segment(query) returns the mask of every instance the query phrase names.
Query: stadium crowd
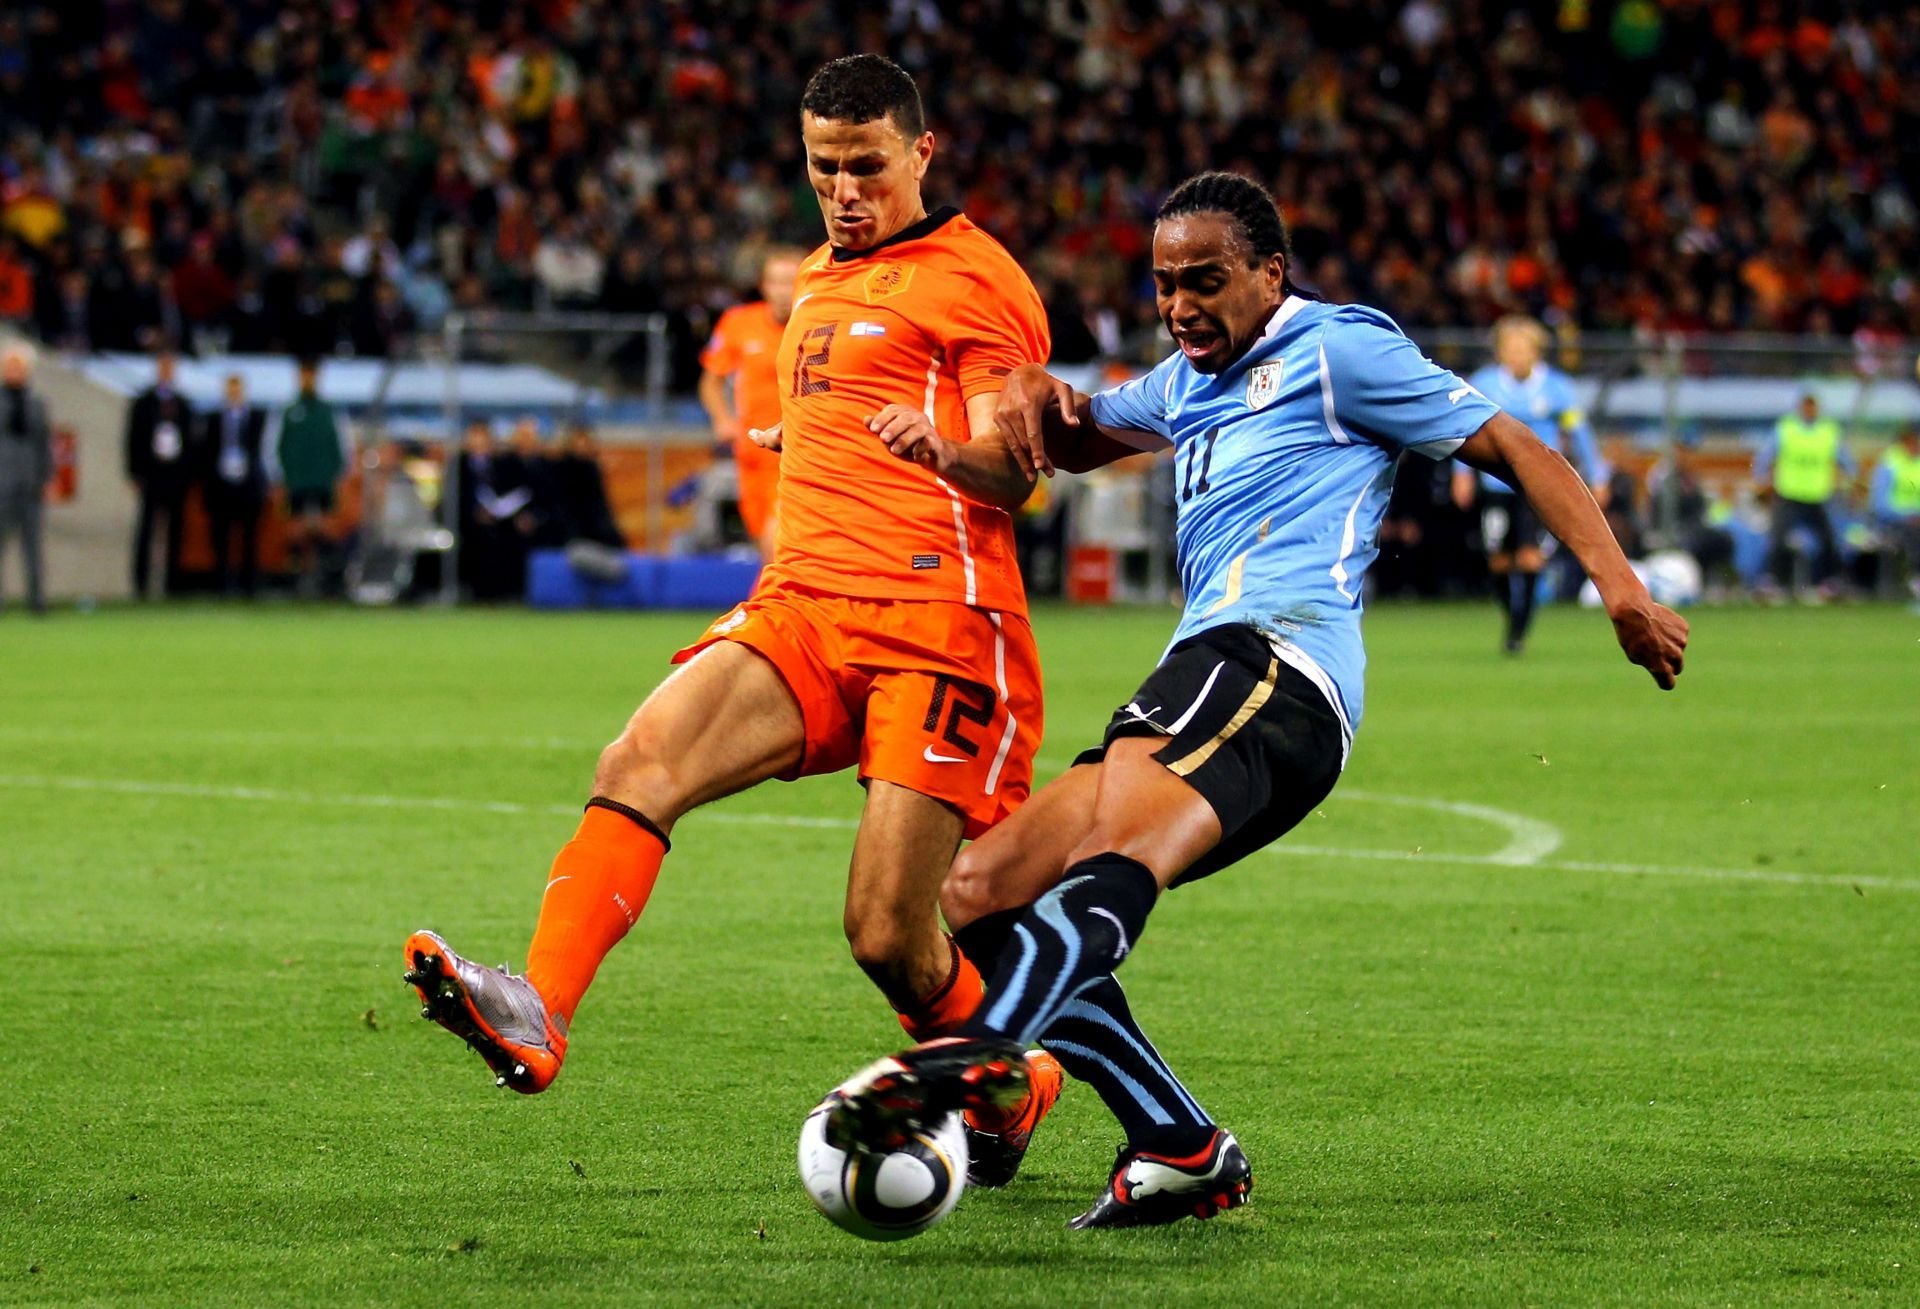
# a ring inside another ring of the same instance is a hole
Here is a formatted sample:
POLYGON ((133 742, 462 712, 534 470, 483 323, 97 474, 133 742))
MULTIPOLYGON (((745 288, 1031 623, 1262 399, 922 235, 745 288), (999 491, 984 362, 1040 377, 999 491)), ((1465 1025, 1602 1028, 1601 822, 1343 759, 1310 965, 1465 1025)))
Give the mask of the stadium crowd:
POLYGON ((1274 186, 1293 222, 1302 280, 1330 297, 1379 303, 1408 325, 1482 325, 1513 309, 1588 328, 1797 330, 1894 343, 1920 331, 1920 8, 1828 0, 1535 0, 1531 3, 1341 0, 1285 8, 1243 0, 734 1, 500 0, 471 6, 436 0, 63 0, 0 12, 0 313, 63 349, 189 348, 385 356, 454 307, 566 307, 670 314, 677 383, 690 389, 711 320, 751 285, 768 242, 819 238, 792 120, 802 80, 826 56, 884 45, 923 78, 941 147, 933 193, 961 205, 1023 258, 1050 299, 1060 360, 1110 353, 1150 312, 1141 288, 1148 215, 1174 181, 1208 165, 1245 170, 1274 186))

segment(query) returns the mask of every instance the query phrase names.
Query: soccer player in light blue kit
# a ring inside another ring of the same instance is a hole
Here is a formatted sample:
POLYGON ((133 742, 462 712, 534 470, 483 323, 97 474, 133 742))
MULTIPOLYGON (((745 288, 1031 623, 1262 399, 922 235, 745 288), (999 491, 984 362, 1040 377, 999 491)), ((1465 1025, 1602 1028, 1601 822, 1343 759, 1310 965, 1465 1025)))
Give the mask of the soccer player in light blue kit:
POLYGON ((1162 889, 1214 873, 1283 835, 1327 795, 1341 774, 1363 713, 1362 582, 1402 455, 1460 458, 1517 486, 1597 583, 1625 653, 1668 689, 1681 670, 1687 624, 1651 600, 1618 548, 1587 488, 1563 458, 1458 377, 1428 361, 1383 313, 1304 298, 1288 282, 1286 230, 1270 196, 1250 180, 1214 172, 1184 182, 1160 207, 1152 246, 1158 309, 1179 350, 1145 376, 1090 398, 1032 366, 1013 371, 999 403, 998 441, 949 442, 922 413, 891 405, 869 424, 890 447, 976 499, 1016 504, 1053 465, 1079 471, 1146 449, 1173 447, 1178 505, 1177 548, 1187 605, 1164 659, 1109 723, 1102 743, 954 861, 942 905, 966 953, 995 963, 984 1002, 960 1033, 880 1061, 842 1085, 827 1124, 835 1144, 885 1147, 956 1109, 995 1104, 1021 1093, 1026 1045, 1037 1040, 1098 1091, 1128 1132, 1107 1187, 1074 1227, 1130 1226, 1210 1216, 1247 1199, 1252 1171, 1238 1143, 1203 1111, 1135 1023, 1112 971, 1132 950, 1162 889))
MULTIPOLYGON (((1606 472, 1570 376, 1543 361, 1549 339, 1545 326, 1530 317, 1512 314, 1496 323, 1491 337, 1496 361, 1477 370, 1468 380, 1489 402, 1531 426, 1544 445, 1562 453, 1596 494, 1604 487, 1606 472)), ((1502 479, 1485 470, 1462 467, 1455 471, 1453 493, 1460 508, 1477 508, 1495 598, 1507 616, 1505 648, 1511 654, 1521 653, 1531 621, 1538 579, 1544 564, 1541 521, 1528 500, 1502 479)))

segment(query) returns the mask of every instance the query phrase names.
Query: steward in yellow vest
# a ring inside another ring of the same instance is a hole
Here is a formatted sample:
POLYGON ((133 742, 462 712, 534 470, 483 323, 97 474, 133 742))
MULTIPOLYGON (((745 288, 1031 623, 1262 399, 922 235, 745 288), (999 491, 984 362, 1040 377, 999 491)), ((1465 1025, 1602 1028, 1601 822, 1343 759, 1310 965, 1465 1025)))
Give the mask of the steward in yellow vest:
POLYGON ((1810 558, 1813 582, 1823 587, 1839 565, 1837 542, 1827 506, 1834 497, 1842 470, 1851 478, 1856 470, 1839 422, 1821 415, 1817 395, 1804 393, 1795 412, 1778 420, 1773 440, 1756 461, 1755 481, 1775 496, 1770 547, 1771 571, 1777 585, 1784 589, 1791 581, 1793 547, 1803 536, 1811 538, 1814 551, 1810 558))

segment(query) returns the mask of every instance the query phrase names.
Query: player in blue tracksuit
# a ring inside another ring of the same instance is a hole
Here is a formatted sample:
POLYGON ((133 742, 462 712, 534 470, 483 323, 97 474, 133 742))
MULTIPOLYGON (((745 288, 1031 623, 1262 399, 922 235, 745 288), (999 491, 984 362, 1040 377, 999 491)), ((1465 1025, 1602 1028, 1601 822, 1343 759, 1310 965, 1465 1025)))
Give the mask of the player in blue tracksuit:
MULTIPOLYGON (((1546 329, 1535 319, 1516 315, 1501 319, 1494 327, 1492 337, 1495 361, 1476 371, 1468 380, 1490 403, 1530 426, 1544 445, 1563 454, 1591 488, 1603 489, 1607 475, 1570 376, 1543 361, 1549 339, 1546 329)), ((1543 563, 1543 525, 1526 498, 1494 473, 1462 466, 1454 475, 1454 498, 1464 508, 1477 507, 1495 596, 1507 616, 1505 649, 1516 654, 1522 651, 1532 615, 1533 601, 1543 563)))
POLYGON ((1231 174, 1204 174, 1179 186, 1160 207, 1152 245, 1158 309, 1179 350, 1144 377, 1089 398, 1033 366, 1014 370, 1001 397, 999 442, 947 442, 921 413, 888 411, 869 424, 888 445, 977 499, 1019 503, 1038 472, 1086 470, 1143 449, 1173 447, 1178 501, 1177 547, 1187 606, 1165 657, 1077 764, 955 860, 942 904, 968 956, 995 962, 985 1001, 961 1033, 882 1060, 844 1084, 827 1124, 835 1143, 885 1145, 955 1109, 995 1105, 1022 1092, 1025 1046, 1037 1039, 1100 1093, 1129 1136, 1105 1191, 1074 1226, 1123 1226, 1208 1216, 1245 1200, 1252 1173, 1236 1141, 1206 1114, 1136 1025, 1112 971, 1134 946, 1162 889, 1212 874, 1283 835, 1326 796, 1341 774, 1363 711, 1362 584, 1399 459, 1457 457, 1516 486, 1595 579, 1626 654, 1668 688, 1681 670, 1686 622, 1653 602, 1626 562, 1585 485, 1563 458, 1458 377, 1426 360, 1384 313, 1303 298, 1288 283, 1286 230, 1268 193, 1231 174))

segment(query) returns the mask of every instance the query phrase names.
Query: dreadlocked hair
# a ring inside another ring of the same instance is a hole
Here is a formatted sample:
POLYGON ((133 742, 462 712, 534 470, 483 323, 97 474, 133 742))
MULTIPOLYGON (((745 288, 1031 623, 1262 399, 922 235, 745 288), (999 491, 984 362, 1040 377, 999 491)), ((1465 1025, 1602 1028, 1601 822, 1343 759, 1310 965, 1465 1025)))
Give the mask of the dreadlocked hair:
POLYGON ((1271 193, 1261 184, 1238 174, 1221 171, 1210 171, 1193 176, 1180 184, 1166 197, 1155 214, 1155 223, 1188 214, 1216 213, 1229 217, 1248 244, 1253 267, 1279 253, 1287 263, 1282 287, 1286 294, 1314 300, 1320 297, 1297 288, 1291 277, 1293 258, 1288 228, 1271 193))

